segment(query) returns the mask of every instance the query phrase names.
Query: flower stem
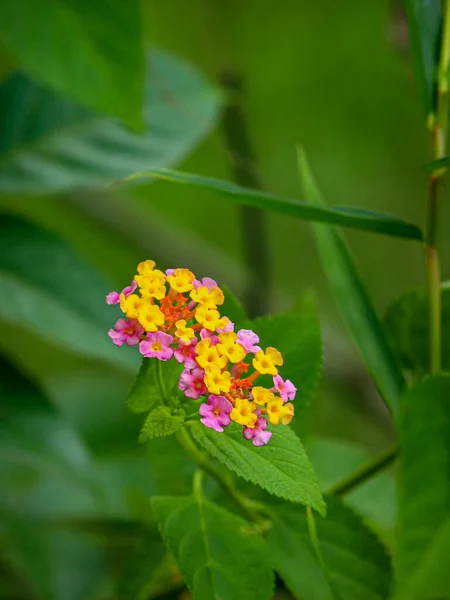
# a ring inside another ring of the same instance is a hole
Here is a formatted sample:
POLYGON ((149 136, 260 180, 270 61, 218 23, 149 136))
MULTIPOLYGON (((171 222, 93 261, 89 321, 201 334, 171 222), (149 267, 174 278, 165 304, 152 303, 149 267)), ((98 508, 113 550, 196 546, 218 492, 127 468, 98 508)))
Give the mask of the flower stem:
MULTIPOLYGON (((429 313, 429 369, 431 374, 437 374, 441 369, 442 336, 441 293, 440 285, 441 279, 440 249, 442 222, 442 199, 439 195, 446 169, 437 167, 430 175, 427 215, 426 254, 427 282, 429 313)), ((449 82, 450 76, 450 0, 444 0, 443 9, 443 23, 438 75, 436 106, 436 114, 431 117, 431 133, 434 159, 438 160, 445 157, 447 144, 448 117, 450 106, 449 82)))
POLYGON ((353 472, 343 478, 328 488, 325 493, 328 495, 342 496, 350 492, 354 489, 368 480, 394 462, 398 454, 398 448, 394 446, 368 461, 353 472))

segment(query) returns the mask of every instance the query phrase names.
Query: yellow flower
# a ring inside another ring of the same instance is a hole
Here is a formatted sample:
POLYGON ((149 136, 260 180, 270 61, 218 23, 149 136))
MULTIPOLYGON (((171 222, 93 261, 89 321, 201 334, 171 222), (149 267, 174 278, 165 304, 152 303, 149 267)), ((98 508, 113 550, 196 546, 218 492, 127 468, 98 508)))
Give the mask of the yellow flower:
POLYGON ((235 400, 234 407, 230 414, 230 418, 234 421, 238 423, 247 427, 254 427, 257 420, 257 416, 254 411, 257 409, 257 404, 246 399, 238 398, 235 400))
POLYGON ((227 393, 230 389, 231 385, 230 374, 227 370, 222 372, 220 368, 215 365, 208 365, 205 369, 205 374, 204 378, 205 384, 207 388, 210 393, 219 395, 223 392, 227 393))
POLYGON ((182 293, 187 292, 193 289, 193 282, 195 278, 194 274, 190 270, 181 268, 179 269, 175 269, 173 275, 168 275, 167 280, 172 289, 177 292, 182 293))
POLYGON ((266 407, 269 420, 273 425, 278 425, 281 419, 281 423, 285 425, 289 424, 292 419, 294 415, 294 407, 292 403, 284 403, 280 397, 275 397, 268 401, 266 407))
POLYGON ((143 296, 153 297, 159 300, 166 296, 165 277, 163 271, 155 270, 147 275, 139 275, 135 276, 135 280, 139 287, 142 295, 143 296))
POLYGON ((218 337, 220 342, 217 346, 219 353, 226 356, 232 363, 236 363, 241 362, 245 358, 246 354, 245 350, 241 345, 236 343, 237 338, 237 334, 233 332, 222 332, 218 337))
POLYGON ((261 350, 256 353, 252 363, 255 369, 261 374, 266 374, 275 375, 279 372, 275 365, 279 366, 283 364, 283 360, 281 355, 279 351, 271 347, 267 347, 265 353, 261 350))
POLYGON ((227 358, 224 356, 220 356, 217 350, 217 347, 211 345, 211 341, 208 337, 198 343, 196 347, 196 360, 199 365, 203 368, 213 365, 217 366, 219 369, 223 369, 227 364, 227 358))
POLYGON ((182 319, 183 320, 179 320, 174 324, 177 328, 175 334, 180 340, 184 344, 189 344, 191 339, 195 337, 194 329, 186 326, 186 320, 182 319))
POLYGON ((193 289, 190 294, 190 297, 196 302, 203 305, 207 305, 213 307, 223 304, 224 300, 224 295, 222 291, 219 287, 214 287, 209 289, 205 286, 200 286, 196 289, 193 289))
POLYGON ((255 386, 252 390, 253 399, 259 406, 264 406, 275 397, 273 393, 267 389, 260 386, 255 386))
POLYGON ((206 305, 200 305, 195 312, 195 318, 204 328, 209 330, 214 331, 225 328, 229 321, 228 317, 220 317, 220 313, 215 309, 211 308, 206 305))
POLYGON ((153 304, 146 304, 138 310, 137 318, 139 322, 142 326, 147 332, 154 332, 158 330, 158 327, 164 324, 165 319, 164 315, 158 306, 153 304))
POLYGON ((140 310, 144 304, 144 300, 136 294, 132 294, 127 297, 122 293, 120 296, 120 307, 123 313, 130 319, 137 319, 138 314, 138 310, 140 310))
POLYGON ((156 264, 153 260, 147 260, 138 264, 137 269, 139 275, 149 275, 153 270, 156 264))

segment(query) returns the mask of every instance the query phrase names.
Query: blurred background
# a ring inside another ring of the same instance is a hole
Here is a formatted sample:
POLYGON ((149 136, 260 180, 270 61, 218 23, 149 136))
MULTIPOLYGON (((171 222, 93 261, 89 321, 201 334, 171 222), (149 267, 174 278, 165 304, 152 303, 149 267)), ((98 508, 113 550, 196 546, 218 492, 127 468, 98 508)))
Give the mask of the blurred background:
MULTIPOLYGON (((304 293, 313 294, 320 312, 324 350, 324 370, 305 439, 324 487, 390 443, 394 430, 371 381, 339 318, 321 267, 310 224, 275 214, 245 210, 212 193, 161 182, 122 187, 108 184, 133 172, 165 167, 246 183, 285 196, 300 197, 295 148, 301 142, 328 204, 351 205, 395 213, 419 224, 424 224, 427 175, 421 167, 430 160, 425 123, 408 56, 407 30, 400 2, 344 0, 339 3, 199 0, 136 3, 136 14, 117 0, 108 4, 106 18, 79 2, 68 3, 77 18, 77 29, 70 32, 62 11, 42 6, 40 11, 24 0, 21 12, 7 6, 0 30, 0 200, 2 397, 0 443, 2 494, 0 514, 0 598, 60 599, 180 597, 182 582, 171 558, 165 554, 148 510, 150 494, 189 492, 192 467, 172 440, 161 439, 144 446, 136 444, 140 420, 125 409, 124 400, 140 362, 134 349, 116 350, 106 336, 117 315, 103 304, 105 293, 128 286, 139 261, 152 257, 163 268, 183 266, 228 286, 252 315, 288 310, 304 293), (144 65, 144 45, 149 45, 149 58, 144 65)), ((379 315, 400 292, 425 281, 421 247, 405 241, 347 230, 346 235, 379 315)), ((389 544, 394 518, 394 484, 386 473, 347 497, 389 544)), ((449 253, 450 225, 447 220, 443 257, 449 253)))

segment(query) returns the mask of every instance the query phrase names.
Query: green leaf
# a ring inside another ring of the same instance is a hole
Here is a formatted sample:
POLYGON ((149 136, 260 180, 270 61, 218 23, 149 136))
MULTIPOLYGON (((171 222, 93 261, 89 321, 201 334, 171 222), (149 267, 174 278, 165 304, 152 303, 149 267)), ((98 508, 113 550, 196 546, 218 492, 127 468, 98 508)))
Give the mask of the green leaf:
POLYGON ((423 166, 424 171, 432 172, 438 170, 442 168, 445 168, 450 165, 450 156, 447 156, 430 162, 423 166))
POLYGON ((139 0, 129 0, 125 3, 101 1, 73 0, 68 3, 64 0, 41 0, 38 4, 32 0, 22 0, 18 2, 2 2, 0 10, 0 42, 31 76, 87 107, 122 118, 133 127, 142 128, 142 101, 145 69, 144 48, 141 26, 141 10, 139 0))
POLYGON ((435 107, 435 99, 437 64, 439 53, 439 47, 440 31, 442 19, 440 2, 431 0, 404 0, 406 10, 413 68, 424 110, 428 114, 433 112, 435 107))
POLYGON ((164 53, 154 51, 149 57, 145 113, 146 131, 140 135, 135 135, 118 123, 98 114, 89 112, 63 97, 39 86, 19 73, 13 75, 0 86, 0 191, 11 193, 30 193, 55 192, 102 184, 127 175, 137 169, 166 167, 180 161, 208 132, 218 115, 219 101, 218 94, 196 69, 164 53))
POLYGON ((256 534, 244 520, 212 503, 201 498, 181 497, 153 497, 151 501, 164 541, 176 557, 183 575, 194 599, 203 600, 223 599, 244 600, 268 600, 272 597, 273 575, 270 568, 266 542, 260 535, 256 534))
POLYGON ((131 412, 140 413, 149 411, 163 403, 161 388, 161 380, 163 383, 165 392, 168 397, 175 398, 178 394, 178 379, 183 369, 183 365, 178 364, 174 359, 166 362, 150 358, 143 358, 139 372, 127 397, 126 403, 131 412))
POLYGON ((225 299, 223 304, 220 308, 221 314, 226 316, 236 325, 235 330, 236 330, 242 327, 246 320, 247 321, 248 317, 242 304, 230 291, 226 286, 221 285, 221 288, 224 294, 225 299))
POLYGON ((316 477, 310 462, 300 441, 293 431, 287 426, 280 425, 272 428, 272 437, 267 445, 260 447, 256 447, 242 436, 242 427, 235 424, 228 426, 222 434, 208 428, 198 422, 190 425, 192 433, 199 444, 210 454, 243 479, 259 486, 274 495, 280 498, 312 507, 322 515, 326 513, 326 506, 323 500, 316 477))
POLYGON ((401 457, 399 477, 399 510, 397 551, 395 556, 396 586, 395 600, 425 600, 447 597, 450 586, 450 573, 448 567, 450 544, 450 376, 446 374, 423 380, 408 391, 402 400, 402 409, 399 415, 398 424, 400 452, 401 457))
POLYGON ((390 560, 381 544, 353 511, 334 498, 329 498, 327 515, 326 519, 317 519, 316 525, 320 551, 323 559, 324 570, 318 562, 309 537, 305 512, 291 505, 280 505, 276 507, 277 518, 273 520, 273 526, 267 538, 274 567, 296 599, 304 600, 386 600, 390 585, 390 560))
POLYGON ((146 420, 139 436, 139 442, 144 442, 154 438, 168 436, 174 434, 179 428, 183 426, 185 414, 182 410, 175 413, 167 406, 159 406, 152 411, 146 420))
MULTIPOLYGON (((315 303, 311 298, 305 297, 287 313, 281 313, 258 318, 243 325, 248 328, 253 330, 259 335, 261 348, 274 347, 280 351, 283 357, 283 364, 279 371, 283 379, 290 379, 298 389, 294 403, 295 409, 295 416, 291 426, 300 435, 304 435, 308 428, 308 411, 315 397, 322 367, 322 346, 320 324, 315 303)), ((267 376, 257 380, 270 387, 274 386, 271 377, 267 376)))
POLYGON ((345 226, 387 235, 421 241, 424 237, 419 227, 399 217, 365 209, 361 209, 349 207, 338 207, 314 206, 296 199, 283 197, 239 186, 230 182, 172 170, 159 168, 136 173, 117 182, 122 183, 148 178, 159 179, 166 181, 214 191, 227 197, 239 205, 252 206, 265 210, 269 210, 294 217, 303 220, 316 221, 345 226))
MULTIPOLYGON (((425 287, 418 287, 404 293, 389 306, 384 317, 384 323, 389 335, 391 344, 402 367, 419 375, 427 372, 429 363, 428 306, 427 293, 425 287)), ((442 314, 442 364, 444 370, 450 370, 450 281, 442 283, 441 290, 442 314)))
MULTIPOLYGON (((316 224, 314 228, 323 265, 343 319, 353 337, 379 391, 388 406, 395 412, 397 408, 400 396, 405 386, 405 381, 396 361, 363 283, 357 272, 356 266, 344 238, 334 229, 316 224)), ((324 202, 313 178, 304 152, 300 149, 298 157, 300 174, 305 196, 311 204, 322 206, 324 202)))
POLYGON ((111 289, 90 266, 84 263, 64 241, 26 221, 11 215, 0 215, 0 286, 2 290, 2 301, 0 305, 0 320, 6 321, 22 329, 30 329, 49 341, 75 353, 105 360, 129 370, 136 368, 138 361, 136 349, 120 348, 113 345, 106 334, 120 315, 117 310, 105 304, 105 296, 111 289))

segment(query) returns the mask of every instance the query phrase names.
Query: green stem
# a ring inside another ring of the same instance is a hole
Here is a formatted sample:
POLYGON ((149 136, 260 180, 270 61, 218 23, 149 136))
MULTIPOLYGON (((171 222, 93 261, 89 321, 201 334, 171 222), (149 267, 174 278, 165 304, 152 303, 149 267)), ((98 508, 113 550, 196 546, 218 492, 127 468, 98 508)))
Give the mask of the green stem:
MULTIPOLYGON (((261 189, 261 184, 255 165, 255 161, 249 134, 245 111, 245 99, 242 78, 232 70, 224 70, 220 77, 221 84, 225 87, 228 94, 228 101, 224 109, 223 122, 224 136, 235 180, 240 185, 256 189, 261 189)), ((266 313, 269 307, 268 296, 270 270, 269 263, 269 249, 267 243, 267 219, 262 210, 253 207, 243 206, 239 208, 241 223, 242 239, 244 255, 249 271, 248 285, 245 295, 245 305, 251 317, 259 316, 266 313)))
MULTIPOLYGON (((426 256, 428 300, 429 308, 429 369, 431 374, 437 374, 441 369, 442 337, 441 329, 442 325, 441 306, 441 269, 440 250, 442 223, 442 199, 439 195, 446 169, 436 168, 430 176, 427 216, 426 256)), ((443 11, 443 24, 439 64, 436 106, 436 113, 433 117, 431 129, 434 160, 438 160, 445 157, 447 144, 448 117, 450 106, 449 82, 450 62, 450 0, 444 0, 443 11)))
POLYGON ((339 481, 328 488, 325 493, 328 495, 342 496, 352 491, 352 490, 368 480, 394 462, 398 454, 398 449, 394 446, 377 456, 367 462, 353 472, 343 478, 339 481))

